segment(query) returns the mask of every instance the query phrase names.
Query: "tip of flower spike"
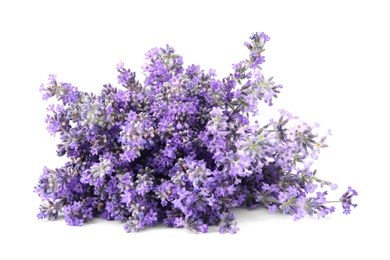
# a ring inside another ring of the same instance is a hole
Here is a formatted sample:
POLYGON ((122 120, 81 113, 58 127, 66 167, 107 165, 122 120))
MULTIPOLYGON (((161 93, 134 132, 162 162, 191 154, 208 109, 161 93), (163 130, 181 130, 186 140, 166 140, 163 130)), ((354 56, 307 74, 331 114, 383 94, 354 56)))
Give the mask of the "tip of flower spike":
POLYGON ((125 63, 121 62, 119 63, 118 63, 116 68, 117 68, 118 71, 122 70, 124 68, 124 64, 125 63))
POLYGON ((50 74, 48 79, 50 84, 54 84, 54 83, 56 79, 57 75, 51 74, 50 74))
POLYGON ((171 54, 173 54, 175 51, 175 49, 171 46, 167 44, 166 45, 166 51, 168 55, 171 54))
POLYGON ((356 203, 352 203, 352 199, 354 196, 358 196, 358 192, 350 187, 349 186, 347 192, 344 193, 340 199, 341 203, 342 203, 343 213, 347 215, 350 214, 351 210, 351 207, 356 208, 357 206, 357 204, 356 203))

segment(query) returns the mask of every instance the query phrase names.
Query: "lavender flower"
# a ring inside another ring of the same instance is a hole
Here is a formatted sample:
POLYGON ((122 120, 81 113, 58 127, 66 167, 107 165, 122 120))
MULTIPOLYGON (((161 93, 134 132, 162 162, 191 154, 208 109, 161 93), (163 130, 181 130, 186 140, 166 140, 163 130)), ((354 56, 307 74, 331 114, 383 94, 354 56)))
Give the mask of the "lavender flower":
POLYGON ((340 199, 340 200, 342 203, 343 211, 344 209, 343 213, 347 215, 350 214, 351 208, 351 206, 355 208, 358 205, 353 203, 352 204, 352 199, 354 196, 358 196, 358 194, 355 190, 350 187, 349 186, 347 192, 344 193, 340 199))
MULTIPOLYGON (((187 228, 195 232, 206 233, 210 226, 218 226, 220 233, 236 233, 239 229, 232 209, 239 207, 265 207, 272 213, 277 211, 291 215, 295 221, 308 215, 322 217, 334 212, 335 207, 328 207, 327 192, 318 190, 327 186, 333 190, 337 188, 336 184, 320 179, 311 167, 323 148, 327 147, 326 141, 331 132, 321 138, 315 132, 316 125, 308 124, 282 109, 279 118, 270 120, 266 125, 260 126, 258 122, 251 122, 252 117, 259 114, 258 106, 263 102, 271 106, 283 86, 264 76, 261 66, 265 63, 264 48, 270 37, 263 33, 254 33, 245 45, 249 50, 249 58, 233 64, 233 72, 219 80, 216 71, 212 69, 206 72, 198 65, 183 66, 183 59, 169 44, 164 48, 154 48, 145 53, 146 63, 142 68, 147 78, 141 84, 134 73, 121 62, 117 64, 119 88, 105 84, 99 94, 82 92, 69 83, 57 82, 56 75, 50 75, 47 86, 41 85, 39 90, 44 100, 56 99, 55 103, 49 105, 46 120, 48 133, 59 137, 56 155, 67 157, 68 161, 61 167, 52 170, 45 167, 34 189, 43 202, 39 209, 38 218, 54 220, 62 213, 68 225, 80 226, 95 217, 126 222, 124 228, 126 232, 134 232, 162 223, 170 227, 187 228)), ((350 188, 340 199, 345 214, 349 214, 356 191, 350 188)))

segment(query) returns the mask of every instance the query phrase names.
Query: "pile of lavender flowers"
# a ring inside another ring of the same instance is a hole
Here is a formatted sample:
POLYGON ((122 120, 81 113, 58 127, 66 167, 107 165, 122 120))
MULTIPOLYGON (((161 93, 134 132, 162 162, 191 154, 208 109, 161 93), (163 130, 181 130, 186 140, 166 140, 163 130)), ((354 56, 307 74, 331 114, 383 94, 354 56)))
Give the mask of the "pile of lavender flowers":
MULTIPOLYGON (((45 100, 53 97, 58 101, 48 107, 47 128, 51 135, 59 135, 61 141, 57 146, 57 154, 69 158, 63 167, 52 169, 45 168, 34 190, 43 201, 37 218, 55 220, 60 214, 64 215, 66 223, 73 226, 79 226, 95 217, 125 222, 124 229, 128 232, 136 232, 146 227, 162 223, 170 227, 184 227, 197 232, 207 232, 210 225, 218 226, 220 233, 239 231, 232 209, 238 207, 254 208, 260 206, 268 208, 269 212, 279 211, 293 216, 296 221, 306 215, 324 217, 336 209, 326 201, 327 191, 316 191, 326 186, 333 190, 337 188, 336 184, 320 179, 310 167, 322 148, 326 147, 326 136, 320 137, 312 131, 316 126, 305 123, 284 110, 280 110, 280 118, 262 126, 252 119, 258 115, 258 105, 261 100, 270 106, 282 87, 262 74, 260 65, 265 61, 263 54, 265 43, 270 39, 265 33, 254 33, 245 45, 249 50, 249 58, 232 65, 234 72, 221 80, 216 77, 215 69, 206 73, 198 66, 193 65, 183 68, 183 60, 169 44, 164 48, 154 48, 145 54, 147 62, 143 68, 146 78, 143 84, 136 80, 135 72, 124 68, 123 62, 117 65, 120 88, 105 84, 100 94, 82 92, 68 83, 57 82, 55 75, 50 75, 48 85, 40 88, 45 100)), ((349 214, 351 207, 356 207, 351 198, 358 193, 350 187, 340 199, 345 214, 349 214)))

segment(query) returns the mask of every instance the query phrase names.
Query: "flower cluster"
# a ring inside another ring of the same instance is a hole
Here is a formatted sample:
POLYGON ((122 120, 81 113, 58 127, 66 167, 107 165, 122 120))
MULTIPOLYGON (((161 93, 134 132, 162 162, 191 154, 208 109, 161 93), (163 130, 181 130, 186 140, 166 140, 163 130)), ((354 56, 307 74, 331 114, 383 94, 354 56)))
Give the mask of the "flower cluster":
MULTIPOLYGON (((262 74, 261 65, 266 61, 263 55, 265 43, 270 39, 265 33, 254 33, 245 45, 249 50, 249 57, 233 65, 233 73, 222 79, 218 79, 215 70, 205 72, 198 66, 183 67, 183 60, 169 44, 164 48, 153 48, 146 55, 146 63, 142 68, 147 77, 142 84, 136 78, 135 72, 125 68, 123 62, 117 65, 119 89, 109 84, 103 86, 100 94, 83 92, 68 83, 57 82, 55 75, 50 75, 48 84, 40 88, 44 99, 55 98, 56 102, 48 107, 47 129, 50 134, 59 136, 60 142, 57 146, 57 155, 68 157, 68 162, 60 168, 52 170, 45 167, 34 190, 43 201, 37 218, 53 220, 64 213, 66 224, 79 226, 95 217, 125 222, 124 229, 128 232, 134 232, 162 222, 170 227, 184 227, 197 232, 207 232, 209 225, 217 225, 221 233, 227 232, 234 233, 239 230, 232 209, 238 207, 254 208, 260 206, 266 207, 271 212, 277 211, 292 215, 296 221, 307 215, 323 217, 333 212, 335 208, 329 207, 326 199, 327 191, 318 191, 319 187, 329 186, 333 191, 338 186, 318 178, 316 171, 311 169, 312 162, 317 158, 321 148, 326 147, 327 136, 320 137, 315 132, 316 125, 309 125, 286 111, 281 110, 279 119, 272 119, 264 126, 253 120, 258 114, 258 104, 262 101, 271 106, 282 86, 262 74)), ((340 199, 345 214, 349 214, 356 191, 350 188, 340 199)))

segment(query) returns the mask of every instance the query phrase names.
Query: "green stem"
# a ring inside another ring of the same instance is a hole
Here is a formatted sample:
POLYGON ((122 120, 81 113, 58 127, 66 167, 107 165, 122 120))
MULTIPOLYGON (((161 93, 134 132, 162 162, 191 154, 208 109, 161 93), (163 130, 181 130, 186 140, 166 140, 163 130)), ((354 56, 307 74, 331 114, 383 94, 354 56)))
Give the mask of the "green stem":
POLYGON ((237 112, 240 107, 242 103, 241 103, 234 109, 233 114, 235 114, 237 112))

